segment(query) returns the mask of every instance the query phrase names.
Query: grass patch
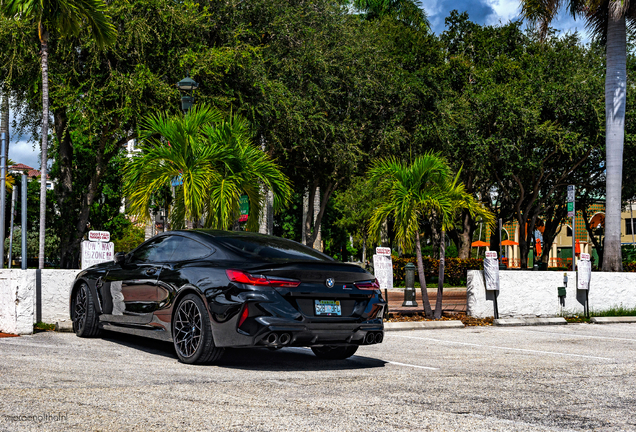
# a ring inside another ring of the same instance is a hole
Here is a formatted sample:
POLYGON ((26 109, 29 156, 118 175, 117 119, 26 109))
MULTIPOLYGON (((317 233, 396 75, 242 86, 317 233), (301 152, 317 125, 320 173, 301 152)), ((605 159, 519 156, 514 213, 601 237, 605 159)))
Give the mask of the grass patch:
POLYGON ((590 313, 591 316, 603 317, 622 316, 636 316, 636 307, 630 308, 626 308, 621 305, 619 306, 615 306, 606 310, 599 311, 595 311, 591 310, 590 313))
POLYGON ((55 329, 55 324, 49 324, 41 322, 36 322, 33 327, 34 331, 54 331, 55 329))
MULTIPOLYGON (((629 316, 636 316, 636 307, 630 308, 625 307, 621 305, 619 306, 615 306, 607 309, 601 310, 590 310, 589 317, 606 317, 629 316)), ((590 319, 586 317, 580 313, 568 312, 564 312, 560 315, 565 318, 567 322, 576 323, 590 322, 590 319)))

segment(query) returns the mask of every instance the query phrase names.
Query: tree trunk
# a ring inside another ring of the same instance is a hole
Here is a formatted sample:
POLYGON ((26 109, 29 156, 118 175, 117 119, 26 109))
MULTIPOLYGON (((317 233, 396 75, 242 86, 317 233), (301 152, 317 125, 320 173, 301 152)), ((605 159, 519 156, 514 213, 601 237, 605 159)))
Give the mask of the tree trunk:
POLYGON ((462 213, 462 230, 459 234, 459 242, 460 244, 458 252, 458 257, 461 259, 466 259, 470 258, 471 247, 472 241, 472 237, 475 230, 476 225, 473 220, 468 211, 464 210, 462 213))
POLYGON ((45 253, 45 240, 46 218, 47 169, 48 155, 48 131, 49 109, 48 86, 48 36, 44 30, 41 42, 42 42, 42 57, 41 61, 42 77, 42 98, 43 104, 41 133, 42 137, 41 146, 41 177, 40 200, 40 216, 39 239, 39 269, 44 269, 45 253))
POLYGON ((427 291, 424 269, 422 257, 420 238, 419 231, 416 231, 416 241, 415 243, 417 264, 418 270, 418 277, 421 287, 421 293, 423 306, 426 318, 432 318, 433 316, 427 291))
POLYGON ((321 250, 320 239, 320 231, 322 220, 328 201, 337 185, 336 183, 331 183, 322 189, 322 196, 319 195, 321 190, 317 183, 315 183, 309 190, 309 194, 306 212, 303 210, 304 215, 303 226, 303 238, 304 242, 307 246, 316 248, 317 245, 321 250))
POLYGON ((440 238, 440 234, 435 225, 435 223, 431 223, 431 238, 432 248, 433 258, 435 259, 439 259, 440 238))
POLYGON ((438 284, 438 288, 436 300, 436 304, 434 316, 435 319, 440 319, 442 315, 442 307, 443 289, 445 266, 445 258, 446 240, 445 231, 443 228, 440 235, 441 239, 440 246, 439 271, 438 284))
POLYGON ((605 239, 602 270, 617 272, 622 271, 621 243, 621 191, 626 95, 626 26, 625 17, 613 18, 610 12, 607 31, 607 43, 606 50, 607 64, 605 88, 606 128, 606 204, 605 239))

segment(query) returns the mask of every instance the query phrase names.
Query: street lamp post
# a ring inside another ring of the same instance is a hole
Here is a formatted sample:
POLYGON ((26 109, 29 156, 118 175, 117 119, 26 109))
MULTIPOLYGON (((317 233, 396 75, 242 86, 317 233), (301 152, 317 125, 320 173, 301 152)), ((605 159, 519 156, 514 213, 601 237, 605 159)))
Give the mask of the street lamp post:
POLYGON ((200 85, 191 78, 187 76, 187 77, 178 82, 176 85, 179 90, 183 94, 181 100, 182 110, 186 113, 191 109, 194 103, 195 99, 193 93, 198 87, 200 85))

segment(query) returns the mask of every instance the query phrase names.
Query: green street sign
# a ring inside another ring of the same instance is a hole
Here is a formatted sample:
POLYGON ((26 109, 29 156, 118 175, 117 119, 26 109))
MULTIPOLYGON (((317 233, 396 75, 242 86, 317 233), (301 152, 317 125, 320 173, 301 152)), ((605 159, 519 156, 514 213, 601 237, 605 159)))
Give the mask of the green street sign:
POLYGON ((567 205, 567 211, 570 212, 574 211, 574 203, 572 202, 568 202, 567 205))
POLYGON ((242 195, 239 200, 240 215, 239 222, 243 222, 247 221, 249 213, 249 200, 247 195, 242 195))

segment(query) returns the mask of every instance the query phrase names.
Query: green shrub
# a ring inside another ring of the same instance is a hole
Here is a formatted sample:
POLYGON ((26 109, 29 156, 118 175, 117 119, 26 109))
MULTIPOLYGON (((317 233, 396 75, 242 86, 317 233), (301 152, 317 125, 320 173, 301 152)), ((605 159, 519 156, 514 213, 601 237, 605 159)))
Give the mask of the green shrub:
MULTIPOLYGON (((464 284, 467 278, 467 270, 483 270, 483 260, 480 258, 473 258, 463 259, 450 257, 445 259, 445 269, 444 273, 445 283, 456 286, 464 284)), ((412 262, 416 267, 416 281, 420 281, 417 278, 417 265, 415 256, 408 258, 393 258, 393 270, 394 286, 404 286, 405 271, 404 268, 408 262, 412 262)), ((439 260, 427 256, 423 258, 424 271, 428 286, 428 281, 432 278, 438 279, 439 273, 439 260)))

